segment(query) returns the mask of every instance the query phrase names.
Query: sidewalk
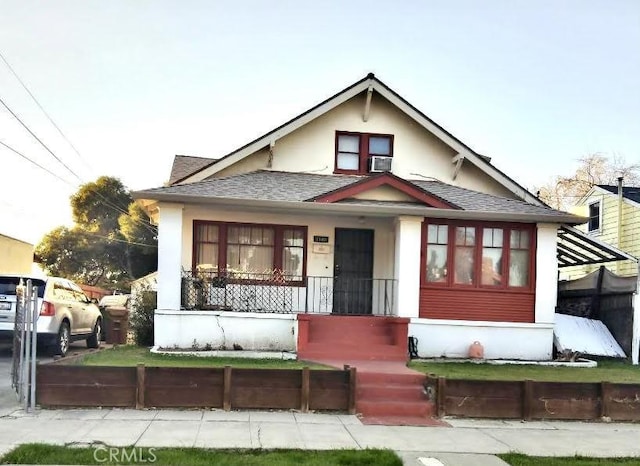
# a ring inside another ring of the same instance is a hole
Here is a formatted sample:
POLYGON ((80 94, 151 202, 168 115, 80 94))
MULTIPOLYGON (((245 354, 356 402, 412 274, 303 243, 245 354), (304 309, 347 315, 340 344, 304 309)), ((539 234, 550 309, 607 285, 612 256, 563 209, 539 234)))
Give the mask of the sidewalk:
POLYGON ((29 415, 22 410, 6 408, 0 414, 0 453, 4 453, 20 443, 41 442, 53 444, 89 444, 100 441, 113 446, 233 448, 298 448, 302 449, 367 448, 390 448, 401 454, 407 465, 442 464, 450 466, 505 464, 492 455, 514 451, 531 455, 560 456, 580 455, 605 457, 626 456, 640 456, 640 424, 562 422, 524 422, 516 421, 447 419, 452 427, 414 427, 363 425, 356 416, 332 414, 309 414, 293 412, 190 410, 77 409, 71 410, 41 410, 29 415), (418 457, 439 459, 441 463, 419 461, 418 457))

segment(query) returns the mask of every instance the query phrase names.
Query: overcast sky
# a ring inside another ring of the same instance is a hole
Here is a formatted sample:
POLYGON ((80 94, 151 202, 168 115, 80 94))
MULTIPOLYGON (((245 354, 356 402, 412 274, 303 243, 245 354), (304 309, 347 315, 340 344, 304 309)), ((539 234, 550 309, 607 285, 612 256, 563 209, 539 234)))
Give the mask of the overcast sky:
MULTIPOLYGON (((0 97, 84 183, 104 174, 119 177, 131 190, 160 186, 167 180, 175 153, 218 158, 278 125, 371 72, 476 151, 492 157, 494 164, 531 190, 557 174, 571 174, 578 157, 595 152, 623 155, 630 162, 640 162, 640 1, 536 0, 432 1, 190 1, 96 0, 58 1, 0 0, 0 51, 81 154, 81 158, 64 141, 0 60, 0 97)), ((36 243, 51 228, 70 221, 68 198, 80 182, 35 141, 5 109, 0 106, 0 139, 68 181, 67 185, 0 146, 0 232, 36 243)))

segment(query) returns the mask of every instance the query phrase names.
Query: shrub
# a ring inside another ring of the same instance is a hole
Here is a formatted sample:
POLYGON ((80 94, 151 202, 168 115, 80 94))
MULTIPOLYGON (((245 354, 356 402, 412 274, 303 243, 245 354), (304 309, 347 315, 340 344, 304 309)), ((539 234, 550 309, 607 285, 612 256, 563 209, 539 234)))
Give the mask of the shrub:
POLYGON ((136 294, 133 299, 131 305, 130 324, 130 328, 133 333, 135 342, 139 346, 153 346, 154 342, 154 314, 157 304, 157 293, 149 289, 144 289, 136 294))

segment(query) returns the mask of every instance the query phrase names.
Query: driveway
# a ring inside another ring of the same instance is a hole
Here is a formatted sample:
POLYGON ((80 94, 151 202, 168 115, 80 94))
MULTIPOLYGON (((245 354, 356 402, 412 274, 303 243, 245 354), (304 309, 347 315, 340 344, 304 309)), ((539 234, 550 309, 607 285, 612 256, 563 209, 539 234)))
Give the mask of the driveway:
MULTIPOLYGON (((0 416, 18 406, 16 396, 11 386, 11 377, 12 353, 10 344, 0 344, 0 416)), ((71 343, 69 350, 69 355, 88 351, 85 341, 83 340, 71 343)), ((37 359, 40 363, 51 362, 53 358, 47 355, 45 351, 39 351, 37 355, 37 359)))

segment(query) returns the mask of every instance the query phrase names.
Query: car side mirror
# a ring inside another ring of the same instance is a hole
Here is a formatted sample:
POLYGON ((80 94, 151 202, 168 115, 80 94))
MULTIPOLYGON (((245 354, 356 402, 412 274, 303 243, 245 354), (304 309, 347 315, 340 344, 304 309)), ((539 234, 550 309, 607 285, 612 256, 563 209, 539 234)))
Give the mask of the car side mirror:
POLYGON ((92 298, 88 301, 93 304, 98 305, 98 300, 96 298, 92 298))

